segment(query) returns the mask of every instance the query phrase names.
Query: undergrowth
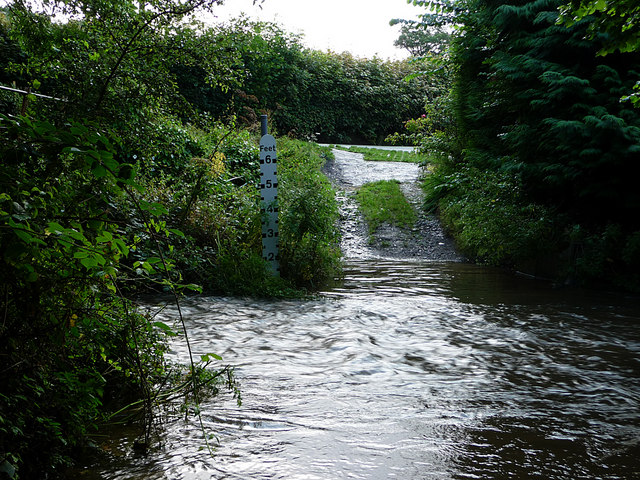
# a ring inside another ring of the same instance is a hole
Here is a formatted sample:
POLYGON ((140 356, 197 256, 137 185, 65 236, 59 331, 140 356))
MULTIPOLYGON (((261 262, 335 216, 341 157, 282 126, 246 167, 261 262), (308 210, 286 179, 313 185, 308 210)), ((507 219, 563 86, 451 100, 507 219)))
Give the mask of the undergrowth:
POLYGON ((464 168, 457 172, 445 174, 440 170, 436 170, 425 178, 426 205, 431 208, 438 207, 443 224, 453 234, 460 250, 466 255, 481 263, 492 265, 513 266, 532 256, 543 256, 555 247, 554 230, 555 223, 551 212, 541 206, 525 201, 518 183, 512 176, 495 172, 481 171, 471 168, 464 168))
POLYGON ((0 205, 0 316, 0 474, 12 479, 56 477, 71 463, 90 435, 94 435, 118 413, 125 412, 140 425, 143 448, 147 448, 157 404, 177 395, 194 405, 190 410, 199 418, 199 398, 202 388, 224 374, 228 388, 236 389, 231 369, 217 366, 222 359, 212 353, 205 359, 186 358, 188 373, 181 379, 174 378, 164 357, 167 337, 177 334, 174 327, 139 313, 130 299, 136 294, 152 290, 168 294, 178 309, 178 327, 189 341, 180 308, 180 296, 202 290, 251 295, 299 295, 340 274, 340 259, 336 232, 337 206, 328 182, 319 171, 328 153, 316 146, 284 139, 280 141, 281 223, 282 277, 271 277, 261 256, 257 147, 255 136, 216 124, 206 129, 184 126, 174 120, 156 119, 168 149, 155 151, 146 144, 91 123, 73 122, 60 127, 42 119, 0 117, 3 136, 0 205))
POLYGON ((453 170, 436 158, 430 174, 424 178, 425 206, 426 211, 437 211, 444 226, 452 235, 462 253, 479 263, 510 268, 553 279, 559 282, 594 288, 614 288, 635 292, 640 291, 640 278, 637 267, 640 263, 640 232, 625 230, 621 225, 614 223, 598 227, 573 222, 565 215, 560 215, 549 207, 530 201, 515 176, 503 171, 488 171, 466 166, 453 170))
POLYGON ((314 289, 342 275, 341 257, 338 226, 339 212, 334 190, 321 169, 324 164, 332 155, 331 149, 315 144, 284 138, 278 140, 278 152, 279 196, 280 256, 281 274, 296 285, 314 289))

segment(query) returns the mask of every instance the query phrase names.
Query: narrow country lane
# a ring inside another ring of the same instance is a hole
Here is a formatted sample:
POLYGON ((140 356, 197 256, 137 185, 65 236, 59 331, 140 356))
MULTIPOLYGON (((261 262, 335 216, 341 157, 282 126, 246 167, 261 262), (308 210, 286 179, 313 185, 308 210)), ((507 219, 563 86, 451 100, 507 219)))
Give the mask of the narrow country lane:
POLYGON ((341 210, 342 250, 345 258, 386 258, 457 262, 464 261, 463 257, 456 252, 452 239, 446 235, 436 217, 424 214, 422 210, 423 195, 418 182, 422 171, 417 164, 411 163, 365 161, 362 154, 333 149, 335 159, 327 163, 325 171, 337 190, 341 210), (367 227, 358 211, 355 199, 355 190, 366 183, 393 179, 398 180, 405 196, 418 212, 418 220, 411 230, 389 225, 383 225, 378 229, 372 243, 368 240, 367 227))

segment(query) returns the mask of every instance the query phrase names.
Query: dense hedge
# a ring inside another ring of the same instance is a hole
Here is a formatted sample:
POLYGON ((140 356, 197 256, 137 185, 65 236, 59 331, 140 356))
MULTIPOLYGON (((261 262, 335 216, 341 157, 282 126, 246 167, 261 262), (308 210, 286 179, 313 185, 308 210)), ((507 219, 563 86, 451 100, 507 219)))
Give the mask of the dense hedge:
POLYGON ((282 31, 277 25, 240 20, 216 29, 213 36, 221 44, 232 43, 240 57, 233 70, 242 69, 244 75, 238 82, 224 90, 207 85, 204 69, 195 67, 176 67, 179 88, 197 109, 216 115, 233 114, 248 125, 255 125, 259 114, 268 113, 272 116, 272 126, 281 134, 303 139, 314 139, 325 142, 356 142, 379 143, 388 135, 400 129, 405 121, 419 114, 424 106, 425 78, 404 79, 420 69, 420 64, 403 61, 385 61, 379 58, 368 59, 355 57, 347 53, 320 52, 304 48, 299 37, 282 31))
POLYGON ((640 69, 639 52, 600 54, 609 38, 589 27, 597 19, 589 15, 568 27, 558 23, 560 3, 556 0, 518 1, 467 0, 463 9, 444 1, 429 2, 439 5, 438 13, 424 17, 430 23, 454 22, 461 25, 449 55, 456 72, 448 100, 433 105, 420 127, 426 135, 425 146, 438 156, 434 177, 427 181, 431 206, 439 206, 467 252, 481 261, 517 266, 554 254, 556 260, 553 274, 589 284, 615 284, 620 287, 639 289, 640 194, 634 173, 640 153, 640 110, 624 98, 632 94, 640 69))

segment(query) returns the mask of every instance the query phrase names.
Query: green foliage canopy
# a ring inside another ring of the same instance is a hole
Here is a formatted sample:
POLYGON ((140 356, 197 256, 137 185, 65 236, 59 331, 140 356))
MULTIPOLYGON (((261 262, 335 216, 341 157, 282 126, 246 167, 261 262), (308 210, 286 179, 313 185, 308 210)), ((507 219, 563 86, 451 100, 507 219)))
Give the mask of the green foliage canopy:
POLYGON ((237 61, 230 70, 242 73, 235 77, 239 81, 225 90, 208 86, 203 70, 196 66, 187 68, 176 67, 179 88, 198 109, 214 116, 234 114, 241 124, 255 127, 260 114, 266 113, 270 115, 273 127, 280 133, 303 139, 318 139, 328 142, 380 142, 387 135, 400 128, 401 123, 419 113, 423 105, 425 84, 421 78, 405 79, 417 71, 418 67, 409 63, 357 58, 347 53, 320 52, 304 48, 299 36, 285 32, 276 24, 249 21, 244 17, 213 28, 210 32, 215 43, 227 46, 237 53, 237 61))
POLYGON ((638 270, 636 253, 640 198, 634 174, 640 154, 640 114, 629 100, 640 71, 640 56, 635 46, 637 30, 637 2, 574 2, 564 5, 558 0, 467 0, 459 2, 428 0, 413 2, 432 9, 423 18, 425 26, 450 24, 456 28, 451 49, 454 77, 450 101, 432 102, 424 119, 409 126, 428 135, 428 146, 435 146, 439 163, 429 184, 432 207, 436 202, 471 255, 496 263, 508 264, 549 254, 544 245, 563 251, 579 251, 583 259, 597 259, 592 269, 584 268, 585 262, 569 258, 574 271, 581 270, 582 279, 606 278, 628 283, 638 270), (490 221, 499 207, 513 226, 513 235, 501 234, 500 220, 490 221), (512 197, 497 193, 504 191, 516 192, 512 197), (560 19, 560 10, 571 19, 560 19), (481 225, 473 219, 484 218, 481 225))
POLYGON ((588 22, 568 28, 556 25, 558 1, 547 0, 520 5, 515 2, 476 2, 474 21, 465 24, 465 34, 459 37, 456 56, 461 68, 456 88, 458 117, 462 128, 469 160, 479 166, 508 170, 521 177, 525 190, 537 200, 557 206, 584 221, 599 222, 614 218, 631 223, 640 204, 632 173, 640 146, 640 118, 636 110, 619 99, 633 87, 640 64, 638 55, 620 54, 597 57, 603 41, 584 39, 588 22))
POLYGON ((640 4, 634 0, 572 0, 560 6, 561 15, 559 22, 570 27, 590 16, 591 23, 588 28, 592 38, 605 33, 606 38, 599 54, 604 55, 615 51, 626 52, 637 52, 640 47, 640 4))
MULTIPOLYGON (((5 67, 5 71, 28 81, 36 78, 41 84, 40 91, 54 97, 64 98, 65 102, 50 106, 61 119, 67 117, 103 119, 114 125, 114 120, 130 126, 137 119, 144 123, 144 117, 162 112, 185 112, 185 102, 180 100, 175 74, 175 66, 192 67, 196 65, 203 71, 206 84, 226 89, 238 83, 239 71, 232 70, 237 60, 232 49, 213 40, 210 32, 189 17, 194 12, 213 9, 218 2, 211 0, 136 2, 122 1, 106 2, 88 1, 44 2, 51 11, 47 14, 33 9, 31 3, 13 2, 7 8, 8 34, 25 54, 5 67), (55 21, 52 11, 64 16, 65 21, 55 21)), ((17 87, 26 89, 29 85, 21 84, 17 87)))

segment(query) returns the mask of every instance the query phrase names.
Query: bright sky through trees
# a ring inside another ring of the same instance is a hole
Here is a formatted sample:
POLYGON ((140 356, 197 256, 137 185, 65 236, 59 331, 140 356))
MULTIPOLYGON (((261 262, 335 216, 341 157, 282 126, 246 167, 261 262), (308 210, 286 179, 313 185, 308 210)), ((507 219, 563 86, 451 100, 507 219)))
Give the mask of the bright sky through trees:
POLYGON ((382 58, 404 58, 408 55, 402 50, 394 47, 393 43, 399 34, 399 26, 390 27, 389 22, 392 18, 416 19, 423 10, 409 4, 404 0, 265 0, 261 7, 254 6, 252 0, 227 0, 223 6, 217 9, 219 21, 234 17, 244 11, 250 18, 276 22, 292 33, 303 33, 305 46, 324 51, 329 49, 338 53, 348 51, 357 56, 370 57, 377 55, 382 58))

